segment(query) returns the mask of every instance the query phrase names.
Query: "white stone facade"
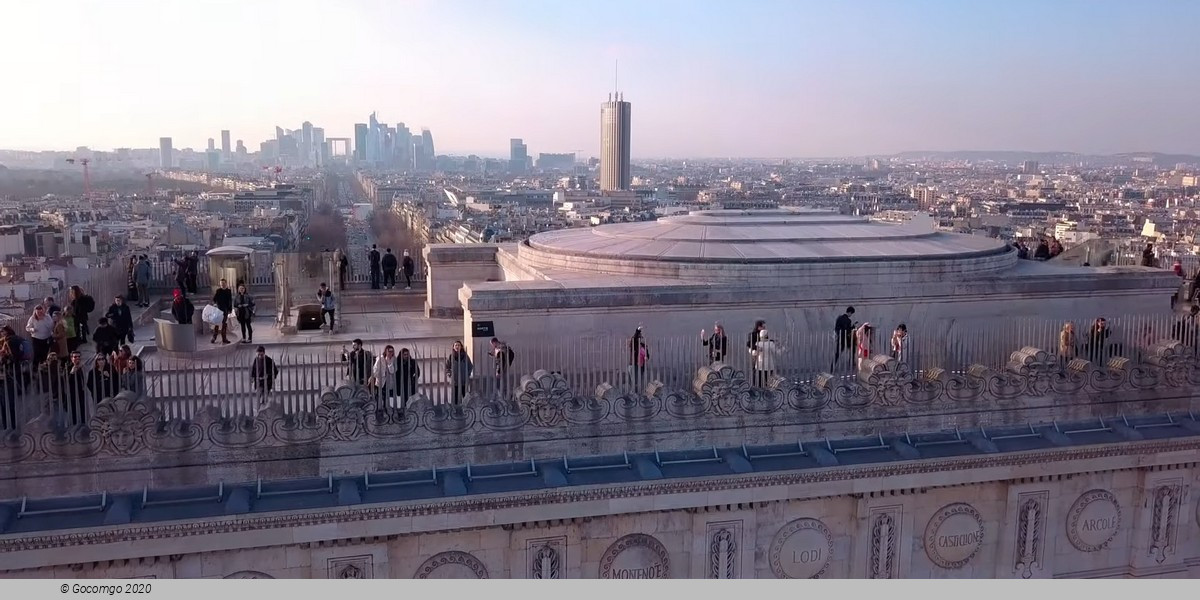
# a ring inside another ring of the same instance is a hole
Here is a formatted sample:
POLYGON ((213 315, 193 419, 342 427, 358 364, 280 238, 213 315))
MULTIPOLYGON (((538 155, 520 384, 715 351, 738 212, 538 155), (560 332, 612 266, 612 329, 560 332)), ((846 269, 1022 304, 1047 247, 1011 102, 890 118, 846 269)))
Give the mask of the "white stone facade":
POLYGON ((767 578, 778 577, 881 578, 1200 577, 1200 507, 1189 491, 1200 483, 1200 470, 1195 463, 1200 441, 1188 439, 821 470, 475 497, 462 499, 256 515, 202 521, 108 527, 62 533, 0 536, 0 577, 95 578, 117 577, 194 578, 251 577, 297 578, 767 578))

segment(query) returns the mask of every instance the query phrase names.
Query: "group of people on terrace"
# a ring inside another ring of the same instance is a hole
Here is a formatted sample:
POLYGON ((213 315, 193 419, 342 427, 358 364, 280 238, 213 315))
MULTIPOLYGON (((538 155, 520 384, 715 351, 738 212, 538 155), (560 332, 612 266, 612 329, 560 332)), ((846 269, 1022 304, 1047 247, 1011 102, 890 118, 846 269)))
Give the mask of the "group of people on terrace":
MULTIPOLYGON (((372 244, 367 252, 367 258, 370 280, 370 287, 374 290, 385 289, 389 290, 394 289, 397 284, 397 274, 402 275, 404 280, 404 290, 410 290, 415 271, 415 263, 408 249, 402 250, 402 256, 398 258, 391 248, 386 248, 384 253, 380 253, 377 244, 372 244)), ((346 253, 339 250, 335 258, 337 264, 339 281, 339 291, 345 291, 346 280, 350 270, 350 261, 346 253)))
POLYGON ((1064 249, 1060 241, 1052 236, 1039 239, 1036 245, 1027 242, 1023 239, 1018 239, 1014 245, 1019 259, 1048 260, 1057 256, 1062 253, 1064 249))

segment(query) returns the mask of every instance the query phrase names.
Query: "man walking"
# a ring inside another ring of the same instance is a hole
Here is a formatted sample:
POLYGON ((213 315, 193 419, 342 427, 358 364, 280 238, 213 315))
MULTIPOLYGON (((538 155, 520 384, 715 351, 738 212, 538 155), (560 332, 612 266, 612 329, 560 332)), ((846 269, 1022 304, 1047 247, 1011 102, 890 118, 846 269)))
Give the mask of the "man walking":
POLYGON ((388 248, 384 256, 382 257, 381 264, 383 272, 383 284, 386 289, 392 290, 396 283, 396 274, 398 262, 395 256, 392 252, 391 248, 388 248))
POLYGON ((381 269, 381 258, 376 245, 372 244, 371 249, 368 254, 368 258, 370 274, 371 289, 377 290, 380 289, 381 269))
POLYGON ((260 345, 257 349, 255 358, 253 360, 250 372, 250 377, 253 385, 260 398, 265 398, 266 395, 273 390, 273 382, 278 375, 279 371, 272 358, 266 355, 266 351, 265 347, 260 345))

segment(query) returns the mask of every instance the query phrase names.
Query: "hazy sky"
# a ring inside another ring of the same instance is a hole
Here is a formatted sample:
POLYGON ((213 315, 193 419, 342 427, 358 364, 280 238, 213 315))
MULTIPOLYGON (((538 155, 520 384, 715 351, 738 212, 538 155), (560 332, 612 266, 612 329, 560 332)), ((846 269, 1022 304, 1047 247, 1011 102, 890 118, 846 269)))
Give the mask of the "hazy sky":
POLYGON ((613 87, 613 63, 620 59, 620 87, 632 105, 634 157, 781 157, 857 155, 920 149, 1028 149, 1106 153, 1147 150, 1200 153, 1200 2, 1189 0, 819 1, 499 0, 458 1, 170 0, 47 1, 0 0, 0 148, 44 149, 156 147, 159 136, 173 136, 176 148, 200 148, 226 128, 255 151, 277 124, 290 129, 309 119, 332 137, 345 137, 375 109, 383 122, 431 128, 439 153, 507 154, 509 137, 523 137, 532 153, 574 151, 596 156, 599 143, 599 106, 613 87))

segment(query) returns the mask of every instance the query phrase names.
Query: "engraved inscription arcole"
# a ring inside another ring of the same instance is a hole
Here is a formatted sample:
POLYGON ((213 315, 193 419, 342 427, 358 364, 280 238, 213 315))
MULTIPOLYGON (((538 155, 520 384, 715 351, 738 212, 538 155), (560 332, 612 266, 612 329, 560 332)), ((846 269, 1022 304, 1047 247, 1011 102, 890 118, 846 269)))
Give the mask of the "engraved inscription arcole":
POLYGON ((425 561, 417 570, 415 578, 420 579, 488 579, 488 571, 478 559, 469 553, 458 551, 449 551, 437 554, 425 561))
POLYGON ((1116 497, 1107 490, 1094 489, 1084 493, 1074 502, 1069 511, 1066 526, 1069 541, 1077 549, 1084 552, 1095 552, 1105 549, 1117 533, 1121 520, 1121 509, 1116 497))
POLYGON ((983 521, 977 510, 965 503, 955 503, 943 507, 931 518, 925 530, 924 543, 927 555, 934 564, 945 569, 957 569, 966 565, 982 546, 984 539, 984 530, 983 521))
POLYGON ((607 549, 601 559, 599 577, 606 579, 670 579, 670 556, 665 547, 654 537, 644 534, 630 534, 619 539, 607 549))
POLYGON ((810 518, 801 518, 786 524, 775 536, 769 551, 768 560, 772 571, 777 578, 786 579, 796 579, 819 578, 827 568, 833 553, 833 542, 831 533, 825 525, 818 520, 810 518))

